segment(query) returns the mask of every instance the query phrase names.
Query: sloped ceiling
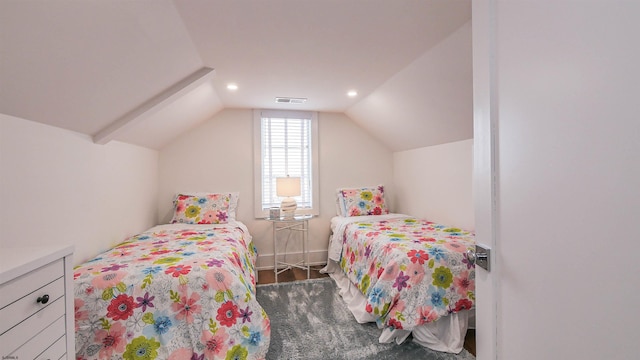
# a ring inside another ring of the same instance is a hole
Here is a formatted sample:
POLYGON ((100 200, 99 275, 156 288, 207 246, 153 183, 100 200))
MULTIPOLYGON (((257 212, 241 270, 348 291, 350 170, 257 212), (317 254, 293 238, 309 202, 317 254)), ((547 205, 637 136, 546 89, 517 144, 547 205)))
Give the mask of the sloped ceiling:
POLYGON ((471 115, 450 114, 444 109, 433 110, 421 101, 406 102, 406 98, 417 98, 412 92, 424 90, 424 82, 451 82, 462 102, 471 103, 470 42, 456 41, 457 46, 469 46, 468 52, 444 49, 459 57, 468 55, 468 63, 457 59, 464 74, 455 78, 436 76, 438 69, 422 69, 426 66, 441 66, 443 61, 427 54, 470 22, 470 0, 320 0, 177 0, 95 1, 1 0, 0 8, 0 112, 94 136, 132 118, 125 130, 114 132, 110 138, 159 150, 182 132, 206 120, 223 108, 284 108, 339 112, 345 112, 363 127, 395 151, 470 138, 471 115), (415 133, 418 128, 403 124, 407 131, 397 131, 399 123, 393 109, 402 109, 402 118, 408 122, 433 123, 440 121, 468 122, 466 129, 446 131, 427 140, 415 133), (207 68, 215 69, 207 77, 191 87, 183 88, 178 85, 192 74, 207 68), (306 104, 285 106, 274 103, 275 96, 308 97, 306 104), (164 102, 152 101, 165 92, 177 95, 164 102), (354 99, 345 95, 352 88, 360 93, 354 99), (232 92, 225 87, 231 81, 240 88, 232 92), (140 112, 151 101, 153 111, 140 112))

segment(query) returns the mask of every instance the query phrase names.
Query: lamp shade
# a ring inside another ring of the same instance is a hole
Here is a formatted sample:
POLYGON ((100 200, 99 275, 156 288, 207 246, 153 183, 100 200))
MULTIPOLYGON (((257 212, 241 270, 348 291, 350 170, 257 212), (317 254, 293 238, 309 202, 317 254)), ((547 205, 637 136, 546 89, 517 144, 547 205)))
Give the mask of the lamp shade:
POLYGON ((276 177, 276 192, 277 196, 282 197, 292 197, 301 195, 301 190, 300 177, 292 177, 286 176, 288 177, 276 177))

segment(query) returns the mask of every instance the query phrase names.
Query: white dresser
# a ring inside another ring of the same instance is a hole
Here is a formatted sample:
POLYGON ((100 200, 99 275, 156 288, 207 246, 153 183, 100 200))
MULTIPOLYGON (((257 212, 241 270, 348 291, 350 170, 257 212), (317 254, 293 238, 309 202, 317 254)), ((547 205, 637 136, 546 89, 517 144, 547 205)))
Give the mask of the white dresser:
POLYGON ((1 249, 0 256, 0 356, 4 359, 36 359, 41 360, 73 359, 75 354, 73 276, 72 261, 73 246, 16 247, 1 249))

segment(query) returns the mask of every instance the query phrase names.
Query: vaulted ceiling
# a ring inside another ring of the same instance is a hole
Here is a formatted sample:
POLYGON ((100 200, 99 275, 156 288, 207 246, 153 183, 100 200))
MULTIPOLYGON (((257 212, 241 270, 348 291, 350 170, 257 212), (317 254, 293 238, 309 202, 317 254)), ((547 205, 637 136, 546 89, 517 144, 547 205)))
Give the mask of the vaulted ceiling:
POLYGON ((0 112, 93 136, 96 142, 103 143, 113 139, 158 149, 171 142, 176 136, 210 118, 223 108, 286 108, 345 113, 394 151, 403 150, 470 138, 472 134, 471 95, 470 0, 268 0, 139 0, 135 1, 1 0, 0 5, 0 112), (308 98, 304 104, 276 104, 276 96, 308 98), (348 90, 357 90, 357 97, 346 96, 348 90), (239 88, 233 92, 226 88, 230 82, 239 88))

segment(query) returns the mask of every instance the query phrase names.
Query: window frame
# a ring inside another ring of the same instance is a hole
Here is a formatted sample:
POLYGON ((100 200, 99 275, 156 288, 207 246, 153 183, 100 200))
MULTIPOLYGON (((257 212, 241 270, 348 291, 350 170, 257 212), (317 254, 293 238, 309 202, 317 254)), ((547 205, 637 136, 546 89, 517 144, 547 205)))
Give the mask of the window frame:
POLYGON ((279 118, 277 117, 288 118, 311 119, 311 134, 310 138, 311 152, 311 198, 312 208, 299 208, 295 211, 297 215, 319 215, 320 210, 319 195, 318 136, 318 112, 310 111, 280 110, 258 109, 253 110, 253 125, 254 139, 253 143, 254 151, 254 216, 257 218, 263 218, 268 217, 269 209, 262 209, 262 123, 263 113, 266 117, 279 118))

